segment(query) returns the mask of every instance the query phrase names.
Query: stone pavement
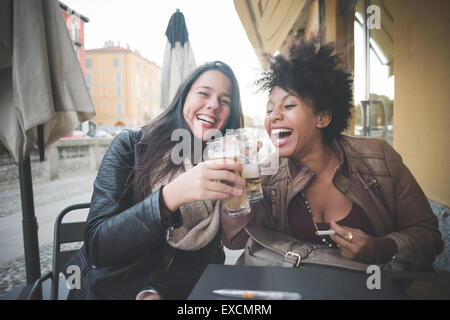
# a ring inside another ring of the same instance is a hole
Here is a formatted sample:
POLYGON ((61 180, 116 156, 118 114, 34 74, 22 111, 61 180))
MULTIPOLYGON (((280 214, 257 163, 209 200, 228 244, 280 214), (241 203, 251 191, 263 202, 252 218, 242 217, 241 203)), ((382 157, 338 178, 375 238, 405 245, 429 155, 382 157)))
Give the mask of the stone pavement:
MULTIPOLYGON (((46 205, 62 199, 67 199, 80 194, 92 193, 92 185, 96 175, 94 171, 86 174, 68 178, 51 181, 39 184, 34 183, 33 187, 33 191, 35 207, 46 205)), ((14 214, 21 214, 21 205, 20 190, 18 187, 13 189, 5 191, 0 191, 0 217, 10 216, 14 214)))
MULTIPOLYGON (((67 178, 38 184, 34 184, 33 188, 35 207, 35 212, 39 228, 38 233, 40 249, 41 267, 41 275, 51 270, 51 263, 54 221, 61 210, 69 205, 84 202, 89 202, 92 194, 93 186, 93 182, 96 176, 96 172, 89 172, 84 175, 67 178)), ((17 188, 0 192, 0 300, 2 294, 9 290, 13 287, 26 281, 24 258, 21 205, 20 192, 17 188)), ((87 212, 80 214, 80 219, 85 219, 87 212)))
MULTIPOLYGON (((90 201, 93 188, 93 182, 96 176, 93 172, 86 175, 53 181, 42 184, 37 184, 34 186, 35 212, 39 228, 38 229, 39 245, 45 245, 53 241, 53 230, 55 219, 62 209, 72 204, 90 201)), ((0 197, 2 204, 0 211, 4 214, 0 218, 0 266, 6 263, 10 260, 23 255, 23 241, 22 218, 20 194, 19 190, 10 190, 12 191, 0 192, 0 197)), ((84 212, 85 216, 80 215, 80 219, 85 219, 88 212, 84 212)))

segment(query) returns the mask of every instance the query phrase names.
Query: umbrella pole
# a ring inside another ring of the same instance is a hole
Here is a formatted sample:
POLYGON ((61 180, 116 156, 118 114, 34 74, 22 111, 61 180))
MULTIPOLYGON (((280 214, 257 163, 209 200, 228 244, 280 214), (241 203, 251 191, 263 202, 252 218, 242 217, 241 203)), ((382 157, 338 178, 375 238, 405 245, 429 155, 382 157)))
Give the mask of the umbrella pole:
POLYGON ((45 159, 45 155, 44 136, 44 126, 42 125, 38 125, 37 127, 38 141, 38 145, 40 160, 42 163, 45 159))
MULTIPOLYGON (((40 262, 38 235, 38 227, 35 215, 32 183, 30 159, 28 155, 23 162, 19 164, 19 172, 21 195, 22 211, 23 217, 22 221, 23 229, 24 249, 25 261, 27 284, 30 285, 36 280, 41 277, 40 262)), ((37 296, 41 297, 43 293, 39 292, 37 296)))

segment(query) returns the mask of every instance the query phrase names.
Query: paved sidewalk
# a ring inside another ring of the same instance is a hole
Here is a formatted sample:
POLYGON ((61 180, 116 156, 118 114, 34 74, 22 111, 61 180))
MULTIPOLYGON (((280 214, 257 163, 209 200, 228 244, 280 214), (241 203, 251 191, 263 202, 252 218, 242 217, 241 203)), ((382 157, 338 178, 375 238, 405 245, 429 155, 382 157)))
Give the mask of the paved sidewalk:
MULTIPOLYGON (((33 188, 35 207, 35 213, 38 224, 38 235, 40 248, 41 270, 41 274, 50 271, 52 249, 54 221, 62 209, 72 204, 84 202, 90 202, 93 189, 93 182, 97 173, 89 173, 85 175, 69 178, 61 179, 40 184, 35 184, 33 188)), ((15 286, 25 282, 26 278, 24 262, 24 257, 21 202, 19 189, 13 190, 0 192, 0 300, 2 294, 11 289, 15 286)), ((80 219, 86 219, 87 212, 80 214, 80 219)))
MULTIPOLYGON (((96 174, 92 173, 84 176, 58 180, 34 186, 35 213, 38 224, 39 245, 45 245, 53 242, 53 233, 54 221, 61 210, 70 205, 83 202, 90 202, 93 189, 93 184, 96 174)), ((16 258, 23 255, 23 241, 22 218, 20 193, 17 189, 12 191, 0 192, 0 199, 2 203, 0 212, 7 213, 0 217, 0 267, 12 259, 16 258)), ((79 218, 84 219, 84 215, 79 218)))
MULTIPOLYGON (((76 195, 91 193, 93 189, 92 186, 97 173, 95 171, 84 175, 68 178, 60 179, 39 184, 35 183, 33 185, 33 192, 35 207, 51 204, 62 199, 69 199, 76 195)), ((6 191, 0 191, 0 218, 16 214, 21 214, 21 204, 20 189, 16 187, 15 189, 6 191)))

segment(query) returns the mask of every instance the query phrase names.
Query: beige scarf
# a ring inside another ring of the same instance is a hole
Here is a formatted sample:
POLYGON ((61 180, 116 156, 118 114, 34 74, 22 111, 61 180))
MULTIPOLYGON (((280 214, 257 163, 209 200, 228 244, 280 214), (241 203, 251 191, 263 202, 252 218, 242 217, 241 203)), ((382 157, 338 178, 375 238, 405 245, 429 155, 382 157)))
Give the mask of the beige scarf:
MULTIPOLYGON (((170 245, 175 248, 188 251, 193 251, 198 250, 204 247, 212 241, 218 232, 220 223, 220 217, 219 213, 221 201, 209 200, 197 201, 182 205, 180 209, 183 219, 183 225, 179 228, 173 230, 171 237, 167 240, 170 245)), ((183 160, 183 164, 177 172, 174 177, 175 178, 181 174, 193 168, 191 161, 187 158, 183 160)), ((162 186, 170 182, 168 178, 165 178, 153 184, 152 193, 162 186)), ((164 156, 164 162, 171 161, 170 152, 164 156)))

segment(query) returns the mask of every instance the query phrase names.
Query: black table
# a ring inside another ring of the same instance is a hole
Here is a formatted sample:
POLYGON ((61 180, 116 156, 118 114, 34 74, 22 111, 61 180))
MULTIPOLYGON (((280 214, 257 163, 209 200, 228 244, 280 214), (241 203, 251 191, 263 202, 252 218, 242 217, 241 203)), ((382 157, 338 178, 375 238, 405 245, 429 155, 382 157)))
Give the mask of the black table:
MULTIPOLYGON (((240 266, 234 265, 208 265, 204 272, 188 297, 189 300, 228 300, 233 299, 216 295, 211 291, 219 289, 263 290, 286 291, 299 292, 304 300, 314 300, 318 299, 325 300, 337 299, 374 300, 380 299, 389 300, 400 300, 412 298, 438 298, 449 299, 448 291, 436 287, 436 282, 442 283, 442 279, 437 279, 436 273, 390 272, 381 272, 380 277, 381 289, 368 289, 367 281, 371 274, 338 268, 321 266, 304 266, 297 268, 240 266), (425 287, 426 292, 411 292, 411 288, 414 283, 419 283, 419 287, 413 288, 413 291, 421 290, 425 287)), ((449 282, 449 273, 445 273, 445 281, 449 282)))

